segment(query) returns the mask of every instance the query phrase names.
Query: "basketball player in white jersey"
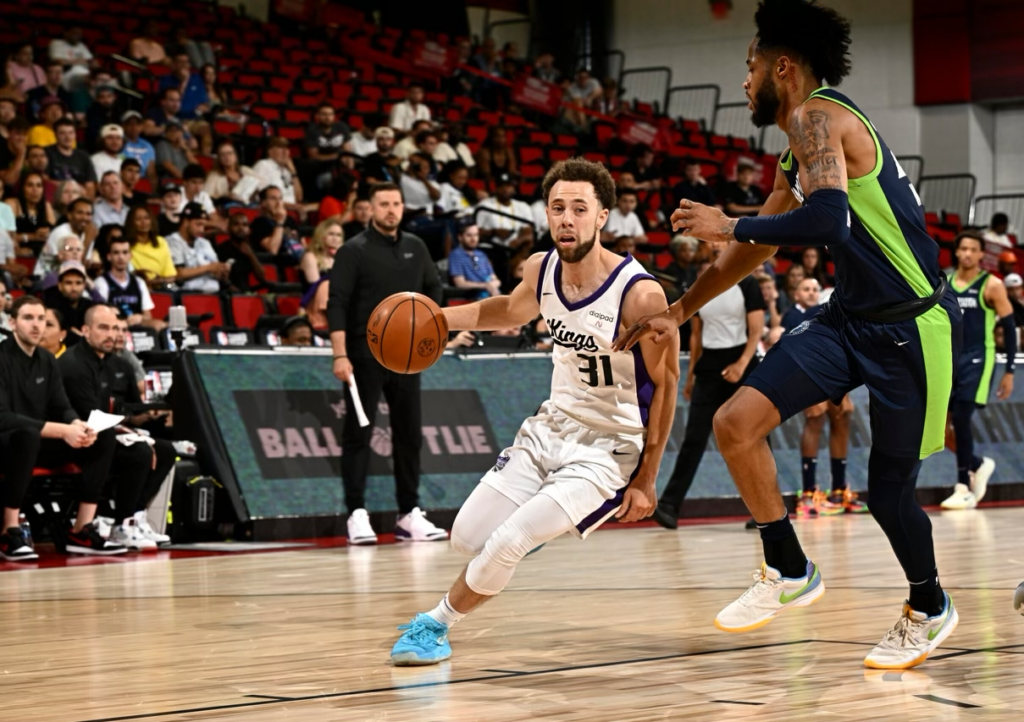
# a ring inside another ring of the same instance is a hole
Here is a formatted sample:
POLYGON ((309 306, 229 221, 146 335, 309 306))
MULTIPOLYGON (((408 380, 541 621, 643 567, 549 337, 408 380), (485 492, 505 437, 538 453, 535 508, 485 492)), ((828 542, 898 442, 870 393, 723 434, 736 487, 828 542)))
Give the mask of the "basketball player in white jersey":
POLYGON ((451 655, 448 633, 453 624, 506 587, 520 561, 533 549, 569 531, 582 539, 612 515, 627 523, 650 516, 656 504, 655 482, 675 411, 679 373, 679 341, 662 345, 643 340, 632 353, 611 351, 615 335, 646 315, 668 308, 662 287, 631 257, 622 258, 596 243, 616 201, 614 181, 602 165, 578 158, 555 164, 542 183, 555 250, 528 258, 521 283, 511 294, 444 310, 451 330, 496 330, 524 324, 542 313, 554 341, 551 395, 534 416, 524 422, 512 446, 505 449, 461 508, 450 535, 453 548, 473 558, 437 608, 415 616, 391 650, 395 665, 437 664, 451 655))

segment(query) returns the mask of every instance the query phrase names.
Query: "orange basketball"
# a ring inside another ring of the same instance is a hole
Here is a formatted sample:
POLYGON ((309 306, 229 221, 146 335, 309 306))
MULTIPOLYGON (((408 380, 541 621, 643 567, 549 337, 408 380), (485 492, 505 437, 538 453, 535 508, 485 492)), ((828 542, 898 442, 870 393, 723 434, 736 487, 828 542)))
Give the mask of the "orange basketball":
POLYGON ((382 301, 371 314, 367 327, 367 341, 372 354, 379 363, 393 372, 407 374, 421 373, 435 363, 443 354, 448 338, 449 331, 447 321, 440 307, 430 298, 414 292, 404 292, 391 295, 382 301))

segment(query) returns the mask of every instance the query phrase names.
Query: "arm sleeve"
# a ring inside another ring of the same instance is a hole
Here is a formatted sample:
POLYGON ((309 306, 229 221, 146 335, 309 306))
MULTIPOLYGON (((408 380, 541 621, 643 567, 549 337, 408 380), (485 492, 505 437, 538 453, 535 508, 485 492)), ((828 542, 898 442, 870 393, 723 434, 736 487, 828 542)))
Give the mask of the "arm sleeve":
POLYGON ((1006 355, 1005 373, 1012 374, 1015 369, 1015 358, 1017 351, 1017 337, 1015 323, 1013 314, 1011 313, 999 319, 998 323, 1004 329, 1004 344, 1006 355))
POLYGON ((746 311, 748 312, 760 310, 767 310, 767 305, 765 301, 758 282, 752 276, 748 276, 739 283, 740 290, 743 294, 746 311))
POLYGON ((331 270, 327 311, 328 324, 330 331, 345 331, 347 327, 347 313, 357 282, 359 255, 356 249, 351 245, 346 244, 337 252, 335 262, 331 270))
POLYGON ((836 189, 821 189, 808 196, 802 207, 782 214, 743 218, 738 220, 734 229, 734 235, 738 241, 770 245, 800 247, 816 247, 841 244, 848 240, 850 233, 850 217, 847 192, 836 189))

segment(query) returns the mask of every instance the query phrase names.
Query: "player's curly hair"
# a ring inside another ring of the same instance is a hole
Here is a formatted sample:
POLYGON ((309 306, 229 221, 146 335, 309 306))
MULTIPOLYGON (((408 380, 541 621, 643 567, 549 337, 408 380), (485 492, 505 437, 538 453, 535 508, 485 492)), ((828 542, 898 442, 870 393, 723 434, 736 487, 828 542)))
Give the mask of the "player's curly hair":
POLYGON ((787 51, 793 53, 809 64, 816 78, 823 79, 831 86, 839 85, 851 70, 849 54, 851 24, 833 9, 820 6, 815 0, 761 0, 754 17, 758 37, 758 51, 787 51))
POLYGON ((616 204, 616 189, 615 182, 606 167, 602 163, 593 162, 581 157, 574 157, 554 164, 544 177, 542 184, 543 197, 546 204, 552 187, 559 181, 572 181, 588 182, 593 186, 595 195, 601 204, 602 208, 609 209, 614 208, 616 204))

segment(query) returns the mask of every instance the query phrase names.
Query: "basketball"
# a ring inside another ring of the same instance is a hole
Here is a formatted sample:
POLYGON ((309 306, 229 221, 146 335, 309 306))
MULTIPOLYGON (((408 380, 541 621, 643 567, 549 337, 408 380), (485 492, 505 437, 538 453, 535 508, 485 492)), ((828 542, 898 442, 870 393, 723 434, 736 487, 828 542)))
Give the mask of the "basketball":
POLYGON ((449 331, 447 321, 441 309, 431 298, 418 293, 405 292, 390 295, 376 307, 370 317, 367 328, 367 342, 375 359, 388 370, 404 374, 420 373, 435 363, 445 351, 449 331))

